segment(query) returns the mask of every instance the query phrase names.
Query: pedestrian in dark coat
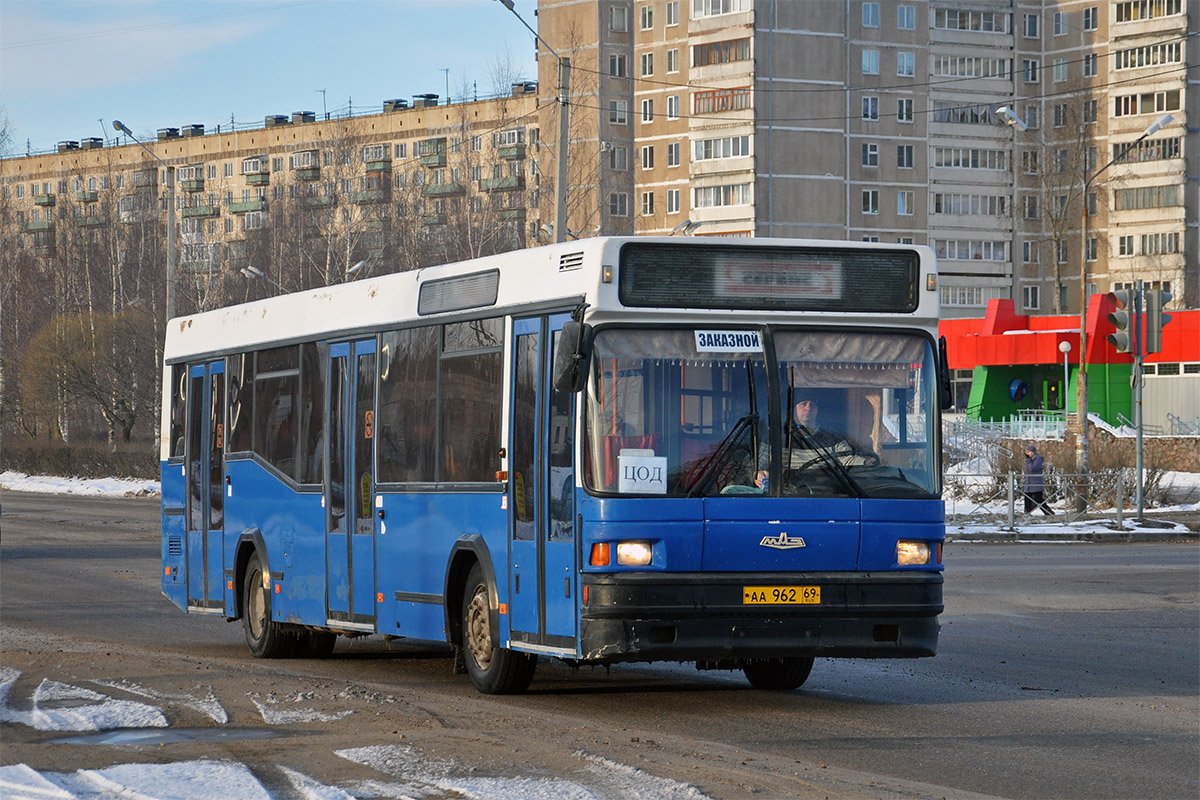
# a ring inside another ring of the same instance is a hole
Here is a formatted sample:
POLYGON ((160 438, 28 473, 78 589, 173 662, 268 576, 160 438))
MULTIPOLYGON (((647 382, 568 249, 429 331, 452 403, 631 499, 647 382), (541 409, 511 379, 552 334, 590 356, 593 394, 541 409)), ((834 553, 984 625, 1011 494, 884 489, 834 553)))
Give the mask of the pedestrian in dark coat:
POLYGON ((1035 445, 1029 444, 1025 451, 1026 460, 1024 470, 1025 513, 1032 513, 1035 508, 1039 508, 1047 515, 1054 515, 1053 511, 1045 501, 1044 459, 1037 451, 1035 445))

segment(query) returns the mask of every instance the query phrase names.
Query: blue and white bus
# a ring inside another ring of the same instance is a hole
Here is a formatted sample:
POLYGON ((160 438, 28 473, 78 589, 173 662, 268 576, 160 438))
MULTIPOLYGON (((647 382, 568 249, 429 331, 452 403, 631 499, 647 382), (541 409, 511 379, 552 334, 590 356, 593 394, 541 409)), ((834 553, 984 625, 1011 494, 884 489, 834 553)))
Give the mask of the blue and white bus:
POLYGON ((936 340, 938 298, 933 254, 925 247, 795 240, 637 237, 583 240, 315 289, 175 319, 166 334, 161 448, 163 592, 180 610, 240 621, 255 657, 328 656, 338 636, 380 635, 452 644, 460 667, 482 693, 523 692, 541 656, 576 664, 664 661, 695 662, 700 669, 739 669, 756 688, 793 689, 805 682, 815 657, 919 657, 935 655, 942 605, 940 411, 948 387, 936 340))

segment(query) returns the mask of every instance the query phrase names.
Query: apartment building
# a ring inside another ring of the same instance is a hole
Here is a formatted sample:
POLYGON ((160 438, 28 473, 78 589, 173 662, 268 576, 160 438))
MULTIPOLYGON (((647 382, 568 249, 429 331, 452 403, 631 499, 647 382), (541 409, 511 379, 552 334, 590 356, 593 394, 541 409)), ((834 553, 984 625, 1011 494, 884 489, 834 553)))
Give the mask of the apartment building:
MULTIPOLYGON (((410 108, 391 100, 380 113, 344 120, 268 116, 264 129, 221 133, 169 129, 148 146, 178 169, 185 260, 190 270, 235 270, 253 258, 254 231, 298 220, 323 241, 350 242, 345 260, 370 255, 399 269, 416 244, 444 257, 535 243, 551 238, 559 122, 560 59, 569 61, 568 235, 689 233, 728 236, 788 236, 929 244, 938 254, 945 316, 981 316, 991 298, 1013 298, 1022 314, 1078 313, 1081 296, 1139 280, 1171 288, 1174 306, 1200 307, 1200 144, 1190 109, 1200 108, 1200 80, 1187 81, 1200 15, 1193 0, 539 0, 536 24, 545 44, 538 44, 538 83, 519 86, 513 97, 449 107, 423 96, 410 108), (1148 126, 1169 112, 1170 124, 1137 143, 1148 126)), ((92 226, 149 212, 134 199, 161 184, 162 174, 137 146, 84 140, 57 153, 0 161, 0 191, 35 252, 48 252, 66 199, 73 219, 92 226), (115 197, 113 212, 104 212, 104 197, 115 197)))
POLYGON ((536 231, 537 212, 528 213, 529 198, 538 198, 536 171, 529 168, 538 138, 536 85, 516 84, 510 97, 452 105, 440 104, 436 94, 383 102, 378 113, 320 120, 313 112, 266 116, 260 128, 209 132, 199 125, 163 128, 143 143, 95 138, 61 142, 54 152, 0 160, 0 216, 11 244, 3 258, 78 259, 88 246, 123 250, 131 240, 126 232, 139 223, 159 224, 168 216, 168 168, 173 168, 180 282, 197 286, 197 306, 223 301, 218 295, 205 298, 205 283, 220 283, 249 265, 265 271, 269 281, 289 290, 341 280, 355 262, 369 259, 375 271, 390 271, 525 246, 530 224, 536 231))
MULTIPOLYGON (((1082 290, 1101 291, 1139 279, 1172 288, 1176 305, 1200 305, 1197 259, 1197 185, 1197 138, 1185 110, 1197 107, 1197 82, 1187 83, 1187 36, 1197 30, 1197 13, 1181 0, 1005 0, 986 2, 793 2, 785 0, 540 0, 538 29, 556 53, 572 62, 572 162, 589 165, 571 176, 573 233, 664 233, 685 230, 701 235, 794 236, 930 244, 940 256, 942 297, 946 316, 980 316, 991 298, 1014 298, 1023 313, 1078 312, 1082 290), (1130 149, 1142 132, 1165 112, 1174 117, 1165 128, 1130 149), (1087 251, 1087 286, 1080 287, 1080 252, 1087 251), (1085 244, 1082 218, 1085 202, 1089 219, 1085 244), (1091 180, 1110 158, 1118 161, 1091 180)), ((539 75, 542 86, 554 86, 558 62, 543 50, 539 75)))

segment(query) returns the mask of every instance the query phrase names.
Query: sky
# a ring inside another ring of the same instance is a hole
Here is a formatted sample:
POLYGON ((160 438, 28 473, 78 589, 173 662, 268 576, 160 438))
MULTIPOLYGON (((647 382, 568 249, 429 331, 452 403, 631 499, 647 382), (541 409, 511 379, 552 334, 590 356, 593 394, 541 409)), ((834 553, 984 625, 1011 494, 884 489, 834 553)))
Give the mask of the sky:
MULTIPOLYGON (((10 138, 6 156, 51 150, 59 141, 98 137, 114 139, 113 119, 119 119, 138 136, 154 137, 158 128, 202 124, 210 131, 229 124, 261 126, 265 116, 303 111, 340 115, 382 110, 382 102, 429 92, 458 100, 495 95, 499 76, 506 92, 511 79, 536 79, 533 36, 497 0, 52 0, 3 0, 0 4, 0 111, 7 120, 10 138)), ((535 28, 535 0, 516 0, 516 10, 535 28)))

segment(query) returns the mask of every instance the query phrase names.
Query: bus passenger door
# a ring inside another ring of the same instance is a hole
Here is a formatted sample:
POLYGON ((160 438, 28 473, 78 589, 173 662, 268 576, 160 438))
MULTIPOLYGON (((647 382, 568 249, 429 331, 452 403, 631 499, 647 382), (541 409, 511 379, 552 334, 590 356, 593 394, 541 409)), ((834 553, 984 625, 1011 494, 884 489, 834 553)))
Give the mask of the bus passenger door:
POLYGON ((186 507, 187 533, 187 590, 189 610, 208 611, 224 609, 223 572, 223 531, 224 483, 223 466, 225 387, 224 361, 214 361, 207 364, 193 365, 189 370, 186 463, 187 500, 186 507))
POLYGON ((575 649, 578 578, 574 516, 573 426, 574 394, 553 389, 550 377, 554 349, 568 314, 514 321, 510 459, 511 559, 510 591, 511 625, 514 640, 549 647, 575 649))
POLYGON ((375 485, 373 467, 375 372, 375 343, 372 339, 330 345, 328 360, 328 414, 325 461, 326 465, 324 504, 326 513, 327 619, 330 625, 373 630, 375 622, 375 520, 374 507, 375 485))

